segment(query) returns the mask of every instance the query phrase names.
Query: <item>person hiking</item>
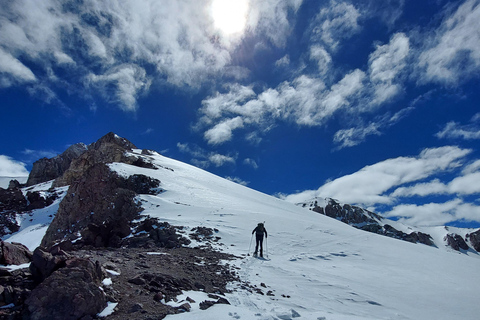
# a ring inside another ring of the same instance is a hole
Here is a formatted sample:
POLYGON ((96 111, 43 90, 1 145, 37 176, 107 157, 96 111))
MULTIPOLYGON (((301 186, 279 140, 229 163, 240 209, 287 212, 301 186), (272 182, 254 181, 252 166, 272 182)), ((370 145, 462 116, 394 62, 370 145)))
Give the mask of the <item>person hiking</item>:
POLYGON ((265 237, 266 239, 268 235, 263 223, 258 223, 257 227, 252 231, 252 236, 255 232, 256 234, 256 245, 255 249, 254 256, 257 256, 258 250, 260 245, 260 257, 263 257, 263 237, 265 233, 265 237))

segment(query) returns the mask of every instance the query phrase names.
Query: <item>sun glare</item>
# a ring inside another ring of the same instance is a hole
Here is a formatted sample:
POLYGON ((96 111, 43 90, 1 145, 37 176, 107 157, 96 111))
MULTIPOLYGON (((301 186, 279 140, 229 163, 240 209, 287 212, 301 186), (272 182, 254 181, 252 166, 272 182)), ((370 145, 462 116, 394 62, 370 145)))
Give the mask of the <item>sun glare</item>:
POLYGON ((242 32, 244 30, 246 23, 248 7, 248 0, 213 0, 212 5, 212 14, 214 22, 216 27, 221 30, 224 34, 228 35, 242 32))

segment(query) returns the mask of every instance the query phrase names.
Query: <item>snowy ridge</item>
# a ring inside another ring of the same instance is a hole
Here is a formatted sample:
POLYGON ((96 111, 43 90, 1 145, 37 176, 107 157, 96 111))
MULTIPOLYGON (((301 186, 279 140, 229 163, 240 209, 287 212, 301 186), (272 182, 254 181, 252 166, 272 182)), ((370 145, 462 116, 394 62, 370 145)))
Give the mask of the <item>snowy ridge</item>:
MULTIPOLYGON (((240 288, 240 284, 231 284, 232 293, 225 295, 231 305, 217 305, 204 311, 194 308, 190 312, 167 316, 167 319, 257 319, 261 320, 286 319, 324 319, 328 320, 353 319, 476 319, 480 311, 477 299, 480 278, 478 274, 480 260, 433 247, 405 242, 356 229, 338 221, 234 183, 187 164, 170 159, 153 152, 147 155, 135 149, 132 154, 154 164, 158 169, 141 168, 123 163, 113 163, 109 165, 110 169, 126 177, 134 174, 141 174, 160 180, 163 192, 157 195, 138 195, 144 209, 141 215, 154 217, 171 224, 189 227, 203 226, 218 229, 217 235, 221 237, 220 243, 216 245, 219 250, 241 257, 234 261, 241 279, 256 286, 263 294, 252 294, 240 288), (265 242, 267 260, 259 260, 247 255, 252 253, 251 234, 257 222, 264 222, 269 236, 265 242), (274 295, 266 295, 269 290, 274 295)), ((21 231, 3 240, 23 242, 34 235, 32 230, 23 225, 21 231)))
MULTIPOLYGON (((469 238, 467 235, 479 229, 460 228, 444 226, 431 227, 419 226, 410 226, 400 222, 386 218, 362 208, 343 203, 331 198, 316 198, 295 204, 298 206, 334 218, 356 228, 396 238, 401 238, 395 233, 399 232, 408 235, 415 233, 425 235, 427 243, 423 244, 431 245, 443 250, 450 251, 456 251, 448 244, 447 235, 459 235, 470 248, 464 249, 460 248, 457 252, 461 252, 476 258, 480 257, 477 251, 473 249, 474 245, 470 243, 469 238)), ((415 242, 410 238, 405 240, 415 242)), ((415 241, 420 243, 422 241, 415 241)))

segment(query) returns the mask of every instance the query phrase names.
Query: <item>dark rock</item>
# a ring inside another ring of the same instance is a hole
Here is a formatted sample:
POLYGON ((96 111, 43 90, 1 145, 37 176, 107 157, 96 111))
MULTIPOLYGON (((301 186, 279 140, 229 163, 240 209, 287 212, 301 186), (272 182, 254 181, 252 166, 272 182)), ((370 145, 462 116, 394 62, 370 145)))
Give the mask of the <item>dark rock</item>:
POLYGON ((209 308, 215 304, 215 302, 210 300, 206 300, 202 302, 199 305, 199 306, 201 310, 205 310, 209 308))
POLYGON ((460 249, 464 250, 468 250, 469 248, 465 241, 460 235, 456 234, 448 234, 444 237, 444 241, 446 241, 448 246, 449 246, 455 250, 458 251, 460 251, 460 249))
POLYGON ((146 280, 142 278, 142 276, 140 275, 138 275, 133 278, 129 279, 128 282, 136 285, 142 285, 146 284, 146 280))
POLYGON ((58 197, 56 194, 50 194, 49 196, 45 197, 40 194, 40 192, 36 191, 32 192, 28 191, 26 195, 28 202, 27 210, 32 210, 44 208, 51 205, 58 197))
POLYGON ((153 298, 155 301, 160 302, 164 299, 164 295, 160 292, 159 292, 155 294, 153 298))
POLYGON ((22 186, 18 180, 14 179, 10 180, 10 181, 7 189, 18 189, 22 186))
POLYGON ((29 186, 48 181, 53 180, 59 177, 64 174, 70 166, 71 162, 87 151, 87 146, 81 143, 70 146, 66 151, 61 154, 55 157, 49 159, 43 158, 35 162, 29 175, 26 185, 29 186))
POLYGON ((143 310, 143 304, 139 303, 137 303, 133 305, 130 311, 130 313, 133 313, 143 310))
POLYGON ((17 188, 13 189, 6 189, 0 188, 0 212, 11 211, 20 212, 25 211, 28 204, 26 199, 23 194, 21 190, 17 188))
POLYGON ((473 248, 478 252, 480 252, 480 229, 476 231, 466 235, 466 238, 470 240, 469 241, 473 248))
POLYGON ((188 312, 191 310, 191 305, 188 303, 186 302, 184 303, 177 308, 177 309, 188 312))
POLYGON ((125 179, 113 172, 104 164, 97 164, 88 169, 83 175, 79 181, 73 183, 59 206, 59 210, 49 227, 41 243, 42 247, 50 247, 60 240, 73 240, 78 237, 78 233, 83 231, 87 237, 87 245, 95 245, 118 246, 121 239, 130 233, 125 234, 128 228, 126 224, 136 218, 141 209, 135 198, 136 192, 121 187, 125 185, 125 179))
POLYGON ((122 187, 126 189, 131 190, 139 194, 152 194, 152 195, 160 193, 161 191, 159 188, 160 182, 158 179, 154 179, 141 174, 135 174, 128 177, 123 183, 122 187))
POLYGON ((34 279, 37 283, 41 282, 49 276, 55 271, 65 266, 66 262, 69 257, 65 254, 61 254, 53 255, 51 253, 40 247, 37 247, 33 253, 32 262, 30 265, 30 270, 34 279))
POLYGON ((87 170, 98 164, 104 164, 116 162, 121 162, 131 164, 136 161, 139 157, 127 156, 126 152, 136 148, 131 142, 126 139, 122 138, 111 132, 110 132, 94 143, 88 146, 86 151, 71 161, 69 168, 60 176, 54 181, 53 186, 56 187, 70 185, 81 178, 87 170))
POLYGON ((179 247, 183 245, 187 245, 191 242, 181 235, 177 233, 175 228, 166 222, 162 222, 164 223, 159 223, 149 231, 149 236, 158 246, 168 248, 172 248, 179 247))
POLYGON ((94 263, 87 259, 73 258, 66 261, 65 267, 58 269, 47 278, 33 290, 25 302, 28 308, 29 316, 32 320, 48 319, 55 320, 79 319, 86 316, 96 317, 94 316, 103 310, 107 306, 105 295, 99 287, 101 282, 101 269, 98 263, 94 263))
POLYGON ((7 265, 20 265, 26 263, 32 262, 32 253, 27 247, 22 244, 13 242, 14 243, 5 242, 0 240, 0 264, 7 265))

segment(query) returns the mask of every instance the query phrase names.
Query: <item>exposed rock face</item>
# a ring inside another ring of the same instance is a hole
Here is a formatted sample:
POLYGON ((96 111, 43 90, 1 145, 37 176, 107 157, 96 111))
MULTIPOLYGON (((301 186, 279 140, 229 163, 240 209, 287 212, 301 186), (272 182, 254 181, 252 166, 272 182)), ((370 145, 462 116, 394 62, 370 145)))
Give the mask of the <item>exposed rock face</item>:
MULTIPOLYGON (((347 204, 341 205, 333 199, 329 199, 325 208, 318 206, 318 201, 316 200, 309 205, 311 210, 336 219, 359 229, 370 232, 414 243, 420 243, 432 246, 434 244, 430 235, 420 232, 413 232, 408 234, 398 230, 387 224, 382 223, 383 218, 379 215, 359 207, 347 204)), ((307 207, 306 202, 301 206, 307 207)))
POLYGON ((460 235, 456 234, 447 234, 444 239, 447 243, 447 245, 454 249, 455 250, 460 251, 460 249, 464 250, 468 250, 469 248, 464 239, 460 235))
POLYGON ((103 292, 99 287, 103 277, 101 266, 87 259, 77 258, 73 258, 66 261, 64 267, 55 271, 33 290, 25 302, 28 307, 29 314, 30 319, 35 320, 45 319, 60 320, 72 319, 73 320, 80 319, 87 316, 93 317, 104 309, 107 305, 105 296, 103 292))
POLYGON ((480 229, 476 231, 466 235, 466 237, 469 241, 470 243, 476 251, 480 252, 480 229))
POLYGON ((137 157, 126 156, 126 152, 136 148, 134 144, 127 140, 118 136, 111 132, 88 146, 87 150, 79 156, 73 159, 69 167, 62 176, 58 176, 53 185, 55 187, 70 185, 81 178, 86 171, 95 165, 101 163, 105 164, 115 162, 121 162, 131 164, 139 160, 137 157))
POLYGON ((52 190, 51 192, 45 192, 41 193, 37 191, 28 191, 25 196, 16 184, 7 189, 0 188, 0 236, 2 236, 18 231, 19 227, 17 219, 17 215, 36 209, 44 208, 50 205, 58 198, 58 194, 52 190))
POLYGON ((12 243, 0 241, 0 264, 7 265, 20 265, 25 263, 29 263, 32 259, 32 253, 27 247, 22 244, 14 242, 12 243))
POLYGON ((119 176, 104 164, 96 164, 91 167, 75 182, 70 187, 67 194, 60 204, 58 212, 50 225, 42 242, 42 247, 49 247, 57 242, 65 240, 73 240, 79 237, 83 231, 87 241, 96 246, 118 246, 121 239, 130 233, 129 223, 136 217, 140 210, 140 206, 135 200, 136 192, 132 190, 146 190, 146 185, 153 187, 158 187, 160 181, 151 179, 138 178, 133 180, 141 182, 136 186, 134 182, 119 176), (94 239, 88 229, 97 234, 94 239))
POLYGON ((40 183, 48 181, 53 180, 62 175, 70 166, 72 160, 78 157, 86 151, 87 151, 87 147, 84 143, 79 143, 69 147, 66 151, 59 155, 50 159, 44 158, 37 161, 33 164, 32 170, 27 181, 27 186, 31 186, 40 183))

